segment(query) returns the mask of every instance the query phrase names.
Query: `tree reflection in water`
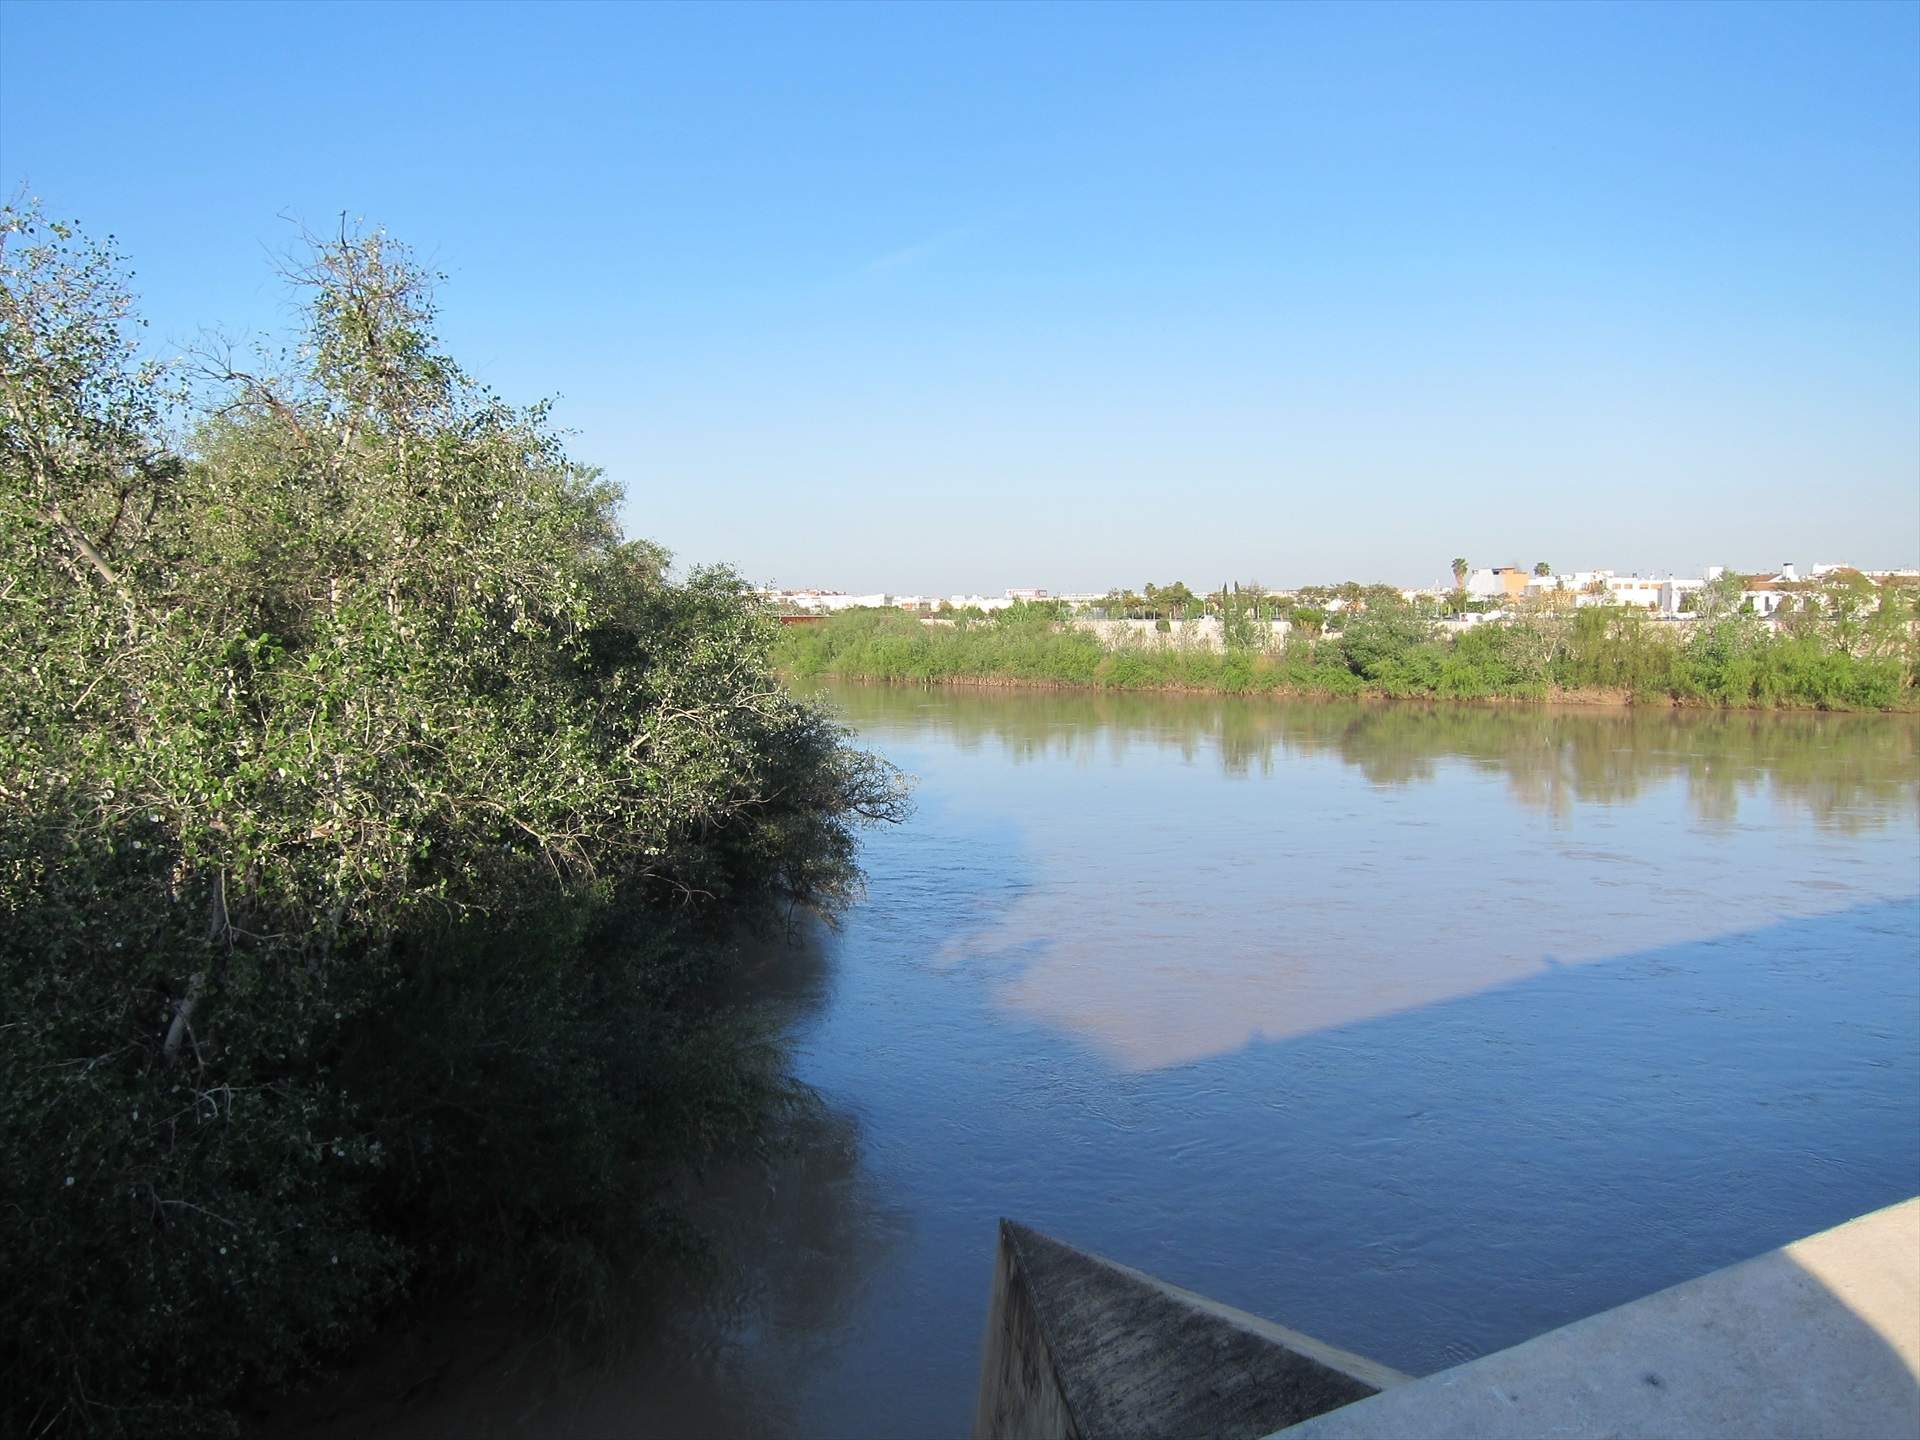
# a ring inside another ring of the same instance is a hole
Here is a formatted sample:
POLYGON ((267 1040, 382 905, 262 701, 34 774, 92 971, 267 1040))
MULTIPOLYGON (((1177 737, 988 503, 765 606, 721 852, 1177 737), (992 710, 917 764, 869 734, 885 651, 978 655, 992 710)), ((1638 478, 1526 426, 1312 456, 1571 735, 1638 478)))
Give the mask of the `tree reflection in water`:
MULTIPOLYGON (((868 1278, 884 1265, 902 1237, 904 1218, 881 1202, 863 1167, 858 1124, 844 1111, 813 1105, 796 1114, 782 1144, 766 1156, 737 1158, 685 1181, 675 1201, 698 1222, 704 1259, 691 1280, 665 1287, 659 1313, 587 1354, 546 1335, 529 1335, 515 1314, 498 1309, 415 1312, 340 1381, 262 1418, 257 1433, 309 1440, 426 1440, 430 1437, 645 1436, 691 1440, 706 1436, 779 1436, 803 1433, 808 1384, 824 1357, 840 1350, 868 1278)), ((820 928, 807 924, 788 939, 766 943, 740 977, 742 994, 778 1045, 815 1017, 831 992, 831 964, 820 928)))
POLYGON ((1852 833, 1913 812, 1920 781, 1920 723, 1915 717, 1502 705, 1313 701, 1070 692, 836 685, 827 692, 850 725, 878 733, 905 724, 933 726, 962 749, 994 742, 1014 761, 1122 756, 1135 747, 1173 750, 1191 764, 1212 758, 1227 775, 1271 774, 1279 756, 1335 755, 1378 786, 1431 782, 1441 761, 1459 760, 1506 777, 1516 800, 1564 818, 1578 801, 1619 805, 1677 778, 1685 780, 1692 812, 1703 821, 1733 823, 1742 797, 1766 790, 1803 808, 1817 824, 1852 833))

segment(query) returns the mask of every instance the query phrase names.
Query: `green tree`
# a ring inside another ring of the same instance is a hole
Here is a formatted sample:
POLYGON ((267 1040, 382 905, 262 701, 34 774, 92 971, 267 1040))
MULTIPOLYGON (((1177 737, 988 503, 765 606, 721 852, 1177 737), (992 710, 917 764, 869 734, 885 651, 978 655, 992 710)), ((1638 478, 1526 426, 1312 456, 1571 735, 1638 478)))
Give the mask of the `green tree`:
POLYGON ((1229 652, 1242 653, 1264 648, 1270 638, 1262 613, 1262 594, 1258 586, 1232 584, 1223 585, 1221 593, 1221 611, 1223 643, 1229 652))
POLYGON ((1719 575, 1709 580, 1693 593, 1693 613, 1700 619, 1711 622, 1719 620, 1738 611, 1742 605, 1745 586, 1744 576, 1730 568, 1723 568, 1719 575))
POLYGON ((561 1307, 586 1303, 667 1238, 658 1201, 677 1169, 751 1133, 793 1093, 758 1049, 727 1038, 702 1007, 730 952, 713 937, 780 904, 836 906, 855 890, 854 824, 901 813, 899 782, 772 678, 772 626, 745 584, 725 570, 669 581, 663 550, 619 535, 613 487, 566 455, 542 408, 515 409, 469 379, 435 341, 431 278, 380 233, 319 242, 299 277, 307 325, 284 370, 208 356, 199 407, 171 431, 167 376, 136 359, 132 309, 116 255, 28 212, 0 216, 0 909, 0 1266, 0 1417, 23 1434, 217 1430, 233 1394, 286 1378, 358 1333, 411 1281, 524 1266, 561 1307))
POLYGON ((1455 557, 1451 562, 1451 569, 1454 579, 1456 591, 1464 589, 1469 570, 1468 560, 1463 557, 1455 557))
POLYGON ((1327 619, 1326 610, 1315 607, 1297 605, 1291 612, 1289 618, 1294 630, 1304 638, 1311 639, 1317 637, 1325 630, 1327 619))
POLYGON ((1199 599, 1184 582, 1177 581, 1162 587, 1157 587, 1151 584, 1146 587, 1148 607, 1173 619, 1181 619, 1199 603, 1199 599))
POLYGON ((1822 619, 1821 632, 1834 644, 1850 653, 1858 652, 1867 633, 1870 619, 1882 603, 1878 588, 1861 572, 1850 567, 1843 567, 1829 573, 1816 583, 1811 591, 1800 596, 1801 608, 1818 610, 1822 619))
POLYGON ((1392 679, 1395 668, 1404 663, 1411 652, 1432 639, 1433 625, 1404 604, 1394 607, 1366 611, 1347 620, 1340 633, 1340 646, 1353 673, 1373 681, 1392 679))
POLYGON ((1552 569, 1548 562, 1542 560, 1537 562, 1533 568, 1533 574, 1537 577, 1545 578, 1552 574, 1552 569))

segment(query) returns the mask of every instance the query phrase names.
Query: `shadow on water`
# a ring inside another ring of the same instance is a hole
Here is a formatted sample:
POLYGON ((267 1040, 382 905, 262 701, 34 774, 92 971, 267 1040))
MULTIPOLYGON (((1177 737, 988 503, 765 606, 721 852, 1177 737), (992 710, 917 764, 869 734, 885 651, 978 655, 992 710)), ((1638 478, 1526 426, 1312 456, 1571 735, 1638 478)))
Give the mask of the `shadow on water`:
POLYGON ((1159 1184, 1135 1212, 1076 1212, 1074 1184, 1012 1199, 1021 1219, 1190 1287, 1420 1374, 1484 1354, 1920 1193, 1920 901, 1904 899, 1568 967, 1456 999, 1248 1048, 1141 1080, 1145 1150, 1205 1157, 1206 1174, 1159 1184))
MULTIPOLYGON (((1719 1268, 1920 1191, 1920 902, 1890 902, 1570 967, 1465 997, 1143 1074, 969 1062, 975 1081, 930 1086, 921 1072, 893 1077, 929 1113, 965 1112, 966 1147, 940 1155, 923 1188, 877 1200, 848 1126, 831 1121, 783 1171, 714 1178, 733 1276, 673 1327, 641 1337, 617 1362, 567 1369, 523 1348, 508 1323, 421 1338, 333 1408, 307 1436, 953 1436, 967 1428, 995 1217, 1007 1212, 1063 1238, 1417 1374, 1440 1369, 1719 1268), (1077 1098, 1082 1086, 1111 1095, 1095 1124, 1077 1098)), ((1860 1378, 1890 1384, 1901 1361, 1862 1333, 1856 1345, 1860 1378)), ((800 997, 824 995, 830 972, 799 982, 800 997)), ((1809 1323, 1867 1324, 1838 1309, 1809 1323)), ((889 1139, 925 1145, 910 1123, 889 1139)))
MULTIPOLYGON (((858 1125, 852 1115, 824 1106, 799 1116, 772 1154, 725 1161, 680 1185, 675 1203, 693 1221, 710 1253, 703 1278, 673 1278, 659 1314, 587 1355, 574 1351, 510 1310, 446 1307, 405 1315, 341 1379, 317 1386, 291 1414, 268 1415, 259 1434, 293 1434, 301 1440, 425 1440, 429 1437, 716 1437, 804 1435, 804 1378, 835 1344, 866 1283, 901 1237, 904 1218, 881 1202, 863 1169, 858 1125)), ((786 941, 757 947, 738 980, 755 1016, 788 1041, 830 998, 834 979, 826 932, 811 922, 786 941)))

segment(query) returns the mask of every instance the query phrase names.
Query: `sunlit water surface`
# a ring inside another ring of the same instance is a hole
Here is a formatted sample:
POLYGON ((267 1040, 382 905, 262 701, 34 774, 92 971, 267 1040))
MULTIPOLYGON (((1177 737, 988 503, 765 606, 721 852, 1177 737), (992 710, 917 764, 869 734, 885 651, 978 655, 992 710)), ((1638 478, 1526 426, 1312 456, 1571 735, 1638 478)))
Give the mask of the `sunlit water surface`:
POLYGON ((1312 704, 848 688, 826 692, 864 739, 916 778, 914 819, 868 839, 869 896, 836 934, 823 934, 767 971, 803 1077, 822 1092, 834 1118, 802 1156, 731 1183, 723 1212, 741 1279, 623 1363, 574 1371, 457 1364, 338 1420, 357 1434, 959 1436, 969 1425, 996 1218, 1005 1215, 1400 1368, 1424 1374, 1920 1192, 1920 726, 1905 718, 1740 716, 1312 704))

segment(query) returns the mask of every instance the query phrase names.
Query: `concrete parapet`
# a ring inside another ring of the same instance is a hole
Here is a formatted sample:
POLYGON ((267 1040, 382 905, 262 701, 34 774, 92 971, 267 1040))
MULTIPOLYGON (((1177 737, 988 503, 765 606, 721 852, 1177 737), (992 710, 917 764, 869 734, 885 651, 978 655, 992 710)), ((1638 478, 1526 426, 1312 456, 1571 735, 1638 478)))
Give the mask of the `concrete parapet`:
POLYGON ((1195 1436, 1279 1440, 1615 1440, 1619 1437, 1755 1437, 1920 1440, 1920 1197, 1419 1381, 1002 1220, 973 1440, 1127 1440, 1195 1436))
POLYGON ((1002 1219, 973 1434, 975 1440, 1135 1440, 1193 1436, 1248 1440, 1406 1381, 1407 1376, 1002 1219))

